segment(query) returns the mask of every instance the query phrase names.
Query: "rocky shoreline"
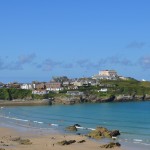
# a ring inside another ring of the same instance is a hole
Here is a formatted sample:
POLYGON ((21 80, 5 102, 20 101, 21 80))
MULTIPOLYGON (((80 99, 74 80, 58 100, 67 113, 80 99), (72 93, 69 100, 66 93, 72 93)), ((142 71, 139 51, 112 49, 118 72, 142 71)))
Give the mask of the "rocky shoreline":
POLYGON ((112 96, 105 98, 98 98, 96 97, 92 99, 96 102, 119 102, 134 101, 143 101, 150 100, 150 95, 120 95, 118 96, 112 96))
POLYGON ((67 98, 57 97, 53 100, 51 101, 53 105, 54 104, 71 104, 86 103, 97 103, 112 102, 127 102, 142 101, 149 101, 150 99, 150 95, 126 95, 112 96, 104 98, 100 98, 94 95, 90 95, 86 96, 75 96, 67 98))
POLYGON ((53 105, 60 104, 69 105, 83 103, 96 103, 113 102, 126 102, 143 101, 149 101, 150 99, 150 95, 126 95, 112 96, 104 98, 100 98, 94 95, 90 95, 86 96, 80 96, 62 97, 56 97, 52 99, 33 100, 15 99, 17 100, 0 100, 0 106, 30 106, 47 105, 53 105))

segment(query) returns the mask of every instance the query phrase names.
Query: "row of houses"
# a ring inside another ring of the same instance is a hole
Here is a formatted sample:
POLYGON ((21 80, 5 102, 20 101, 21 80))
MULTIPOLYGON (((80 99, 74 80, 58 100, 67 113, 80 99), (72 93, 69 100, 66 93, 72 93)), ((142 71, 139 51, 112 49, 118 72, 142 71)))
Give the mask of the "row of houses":
MULTIPOLYGON (((64 90, 76 90, 81 86, 95 86, 99 85, 101 87, 105 89, 102 89, 98 92, 107 92, 107 88, 111 87, 114 85, 105 84, 105 85, 100 83, 100 81, 101 79, 114 80, 118 79, 120 77, 115 70, 102 70, 104 71, 100 71, 98 75, 96 75, 91 78, 86 78, 70 79, 66 78, 68 77, 62 76, 64 77, 59 77, 55 78, 49 82, 38 82, 34 81, 31 83, 25 83, 21 84, 16 82, 5 84, 4 84, 0 82, 0 88, 4 87, 9 88, 14 88, 23 89, 32 90, 32 93, 35 94, 46 94, 50 91, 58 92, 64 90)), ((73 94, 79 95, 77 93, 77 92, 73 94)), ((122 77, 122 79, 126 79, 124 78, 122 77)), ((68 94, 70 94, 69 92, 68 94)))
POLYGON ((9 88, 14 88, 21 89, 32 90, 32 93, 35 94, 45 94, 50 91, 58 92, 65 89, 68 90, 76 90, 79 88, 77 87, 83 86, 98 85, 98 82, 96 80, 89 78, 81 78, 77 79, 71 79, 67 81, 61 82, 53 81, 53 80, 49 82, 39 82, 25 83, 21 83, 23 84, 15 82, 6 84, 0 83, 0 88, 4 88, 2 87, 9 88))

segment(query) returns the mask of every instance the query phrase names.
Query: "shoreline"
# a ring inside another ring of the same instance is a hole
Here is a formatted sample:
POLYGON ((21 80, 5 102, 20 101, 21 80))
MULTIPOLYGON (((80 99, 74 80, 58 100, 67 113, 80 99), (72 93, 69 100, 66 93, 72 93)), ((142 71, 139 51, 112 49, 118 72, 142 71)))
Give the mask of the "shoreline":
MULTIPOLYGON (((79 135, 72 133, 63 132, 51 130, 47 130, 40 128, 36 128, 13 125, 7 126, 0 124, 0 141, 2 141, 0 144, 0 148, 3 148, 5 150, 34 150, 32 149, 40 150, 42 149, 47 150, 51 149, 58 150, 92 150, 104 150, 108 149, 119 150, 141 150, 142 148, 142 146, 138 147, 139 146, 134 147, 132 143, 126 143, 125 141, 119 142, 121 145, 120 147, 110 148, 101 148, 100 146, 104 145, 109 143, 107 139, 100 140, 96 140, 91 138, 89 138, 83 135, 79 135), (29 145, 27 144, 22 145, 16 141, 12 141, 11 139, 17 139, 15 138, 20 138, 24 140, 28 139, 33 144, 29 145), (70 145, 60 145, 57 143, 65 140, 69 141, 71 140, 75 140, 76 142, 70 145), (81 141, 82 141, 85 140, 85 142, 81 143, 77 143, 81 141)), ((148 149, 143 149, 146 150, 150 150, 148 149)), ((116 142, 118 141, 113 141, 116 142)))
POLYGON ((47 105, 47 106, 50 105, 68 105, 83 104, 91 104, 96 103, 94 104, 99 103, 119 103, 134 102, 146 102, 150 101, 150 100, 132 100, 128 101, 130 100, 126 101, 128 100, 116 101, 111 101, 95 102, 89 102, 75 103, 71 104, 73 103, 52 103, 51 100, 47 99, 42 99, 44 100, 11 100, 13 101, 5 100, 0 100, 0 107, 15 106, 40 106, 44 105, 42 106, 47 105))
MULTIPOLYGON (((10 149, 13 150, 25 150, 23 149, 30 150, 34 149, 39 150, 43 149, 46 150, 52 149, 59 150, 92 150, 102 150, 106 148, 100 148, 103 144, 107 144, 110 142, 103 142, 97 141, 86 136, 81 134, 82 135, 79 135, 75 133, 70 132, 62 131, 61 130, 52 128, 44 129, 40 127, 35 128, 31 126, 22 126, 16 123, 12 122, 10 122, 6 119, 2 117, 0 117, 0 142, 0 148, 2 148, 6 150, 10 149), (30 140, 32 144, 30 145, 22 145, 16 141, 12 141, 11 139, 15 139, 17 138, 26 139, 30 140), (71 140, 75 140, 76 142, 69 145, 61 145, 57 143, 60 142, 64 141, 65 140, 69 141, 71 140), (81 142, 84 141, 83 143, 81 142)), ((121 148, 123 147, 116 147, 112 149, 115 150, 126 150, 121 148)))
MULTIPOLYGON (((54 149, 54 148, 53 145, 54 144, 56 148, 55 149, 58 150, 58 149, 65 150, 81 150, 79 149, 84 150, 84 149, 89 150, 93 149, 94 150, 102 149, 102 150, 106 148, 100 148, 100 146, 104 144, 108 144, 110 141, 109 139, 95 140, 91 138, 87 138, 86 136, 82 135, 78 135, 75 133, 63 131, 59 130, 59 128, 41 128, 40 126, 36 126, 36 127, 31 125, 27 126, 24 124, 18 124, 18 121, 15 122, 17 123, 6 121, 8 120, 2 117, 0 117, 0 133, 1 133, 0 137, 0 141, 2 141, 2 137, 6 137, 8 138, 9 136, 14 137, 20 137, 24 139, 30 139, 33 144, 34 145, 25 145, 25 146, 17 144, 16 146, 15 143, 8 140, 9 141, 4 144, 10 146, 2 146, 4 145, 0 144, 0 148, 4 148, 7 150, 8 148, 13 146, 13 149, 10 150, 22 150, 22 148, 25 149, 30 150, 35 149, 40 150, 42 149, 38 149, 38 143, 41 142, 41 145, 46 148, 44 149, 46 150, 50 149, 54 149), (61 142, 63 140, 76 140, 77 142, 70 145, 61 146, 57 144, 57 142, 61 142), (87 142, 82 144, 76 143, 82 140, 84 140, 87 142), (52 142, 50 145, 50 141, 53 136, 54 137, 57 139, 51 141, 52 142), (44 146, 47 145, 48 145, 48 147, 44 146), (8 132, 9 134, 9 135, 7 134, 8 132), (64 137, 65 135, 65 139, 64 137), (89 147, 90 145, 90 149, 89 147)), ((121 145, 121 147, 119 148, 112 148, 115 150, 140 150, 142 149, 142 145, 131 143, 133 142, 129 142, 120 139, 119 142, 121 145)), ((150 150, 145 148, 144 148, 144 150, 150 150)), ((115 140, 114 142, 117 142, 118 140, 117 141, 115 140)), ((149 148, 149 146, 146 147, 149 148)))

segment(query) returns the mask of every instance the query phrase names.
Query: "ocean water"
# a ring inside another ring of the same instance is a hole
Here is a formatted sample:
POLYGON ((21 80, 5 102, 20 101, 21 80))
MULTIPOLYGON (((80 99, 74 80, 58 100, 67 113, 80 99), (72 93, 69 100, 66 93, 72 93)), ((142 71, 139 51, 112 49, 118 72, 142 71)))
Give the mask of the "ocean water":
MULTIPOLYGON (((133 149, 150 150, 150 102, 128 102, 124 103, 105 103, 87 104, 65 105, 40 106, 26 106, 10 107, 0 108, 0 116, 1 124, 4 120, 9 124, 13 124, 26 127, 49 129, 50 130, 54 129, 63 132, 67 126, 77 124, 79 124, 81 127, 78 132, 79 133, 87 134, 89 132, 94 129, 98 126, 102 126, 107 128, 111 130, 116 129, 120 130, 121 134, 118 138, 117 141, 121 143, 125 149, 133 149)), ((107 140, 103 140, 103 142, 107 142, 107 140)))

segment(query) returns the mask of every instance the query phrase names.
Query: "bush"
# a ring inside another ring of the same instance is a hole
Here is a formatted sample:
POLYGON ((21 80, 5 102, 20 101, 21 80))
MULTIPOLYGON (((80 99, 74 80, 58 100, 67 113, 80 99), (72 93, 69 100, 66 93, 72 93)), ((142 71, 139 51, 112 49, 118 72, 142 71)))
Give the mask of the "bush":
POLYGON ((32 91, 30 90, 18 89, 12 88, 8 89, 2 88, 4 89, 0 89, 0 99, 2 100, 6 100, 21 99, 25 99, 30 97, 31 98, 32 91))
POLYGON ((0 89, 0 99, 3 100, 10 100, 10 96, 8 90, 6 89, 0 89))

